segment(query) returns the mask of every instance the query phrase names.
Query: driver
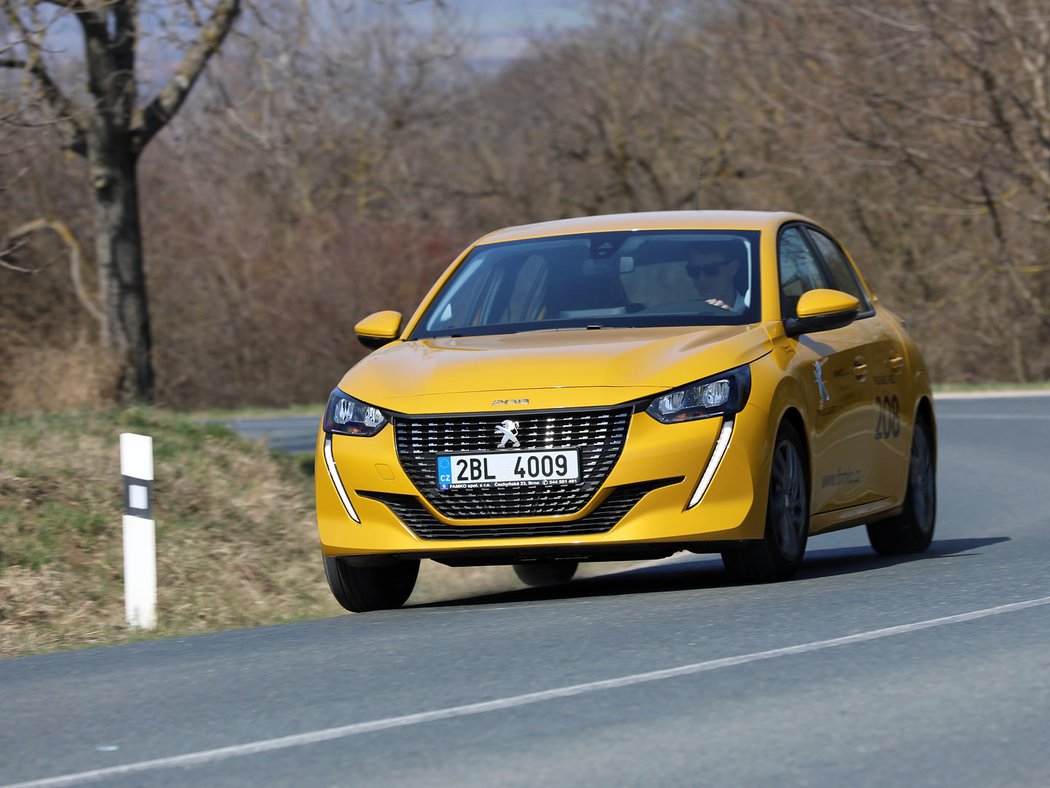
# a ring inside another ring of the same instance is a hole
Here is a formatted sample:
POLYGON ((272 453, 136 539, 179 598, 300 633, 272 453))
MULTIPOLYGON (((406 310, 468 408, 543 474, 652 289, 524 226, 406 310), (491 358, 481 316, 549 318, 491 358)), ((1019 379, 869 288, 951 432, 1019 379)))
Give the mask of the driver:
POLYGON ((740 244, 732 243, 706 243, 692 247, 686 265, 686 270, 701 298, 708 304, 736 313, 742 313, 747 306, 744 296, 736 290, 735 276, 743 262, 743 251, 740 244))

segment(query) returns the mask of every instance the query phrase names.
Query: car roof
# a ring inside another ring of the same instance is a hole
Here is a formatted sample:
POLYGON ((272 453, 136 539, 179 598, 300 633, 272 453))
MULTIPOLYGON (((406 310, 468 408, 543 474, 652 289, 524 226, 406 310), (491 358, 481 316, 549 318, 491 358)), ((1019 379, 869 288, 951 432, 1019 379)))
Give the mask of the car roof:
POLYGON ((641 212, 579 217, 503 228, 490 233, 477 240, 477 245, 552 236, 604 232, 643 230, 743 230, 774 231, 787 221, 800 221, 814 223, 802 215, 784 212, 740 211, 664 211, 660 212, 641 212))

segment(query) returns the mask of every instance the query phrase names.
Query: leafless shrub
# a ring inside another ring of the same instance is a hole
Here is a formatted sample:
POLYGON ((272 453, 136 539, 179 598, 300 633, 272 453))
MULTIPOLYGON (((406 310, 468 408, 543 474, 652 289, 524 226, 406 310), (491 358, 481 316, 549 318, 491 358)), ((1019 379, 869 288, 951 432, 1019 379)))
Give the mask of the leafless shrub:
MULTIPOLYGON (((585 27, 536 36, 524 54, 496 69, 470 61, 467 29, 435 4, 432 27, 421 27, 401 3, 272 2, 263 13, 253 6, 205 83, 144 155, 140 170, 160 401, 180 407, 318 401, 361 352, 352 335, 353 323, 376 308, 410 309, 463 244, 495 226, 588 213, 701 207, 798 210, 822 222, 843 239, 885 304, 902 313, 922 341, 937 380, 1044 379, 1050 376, 1050 276, 1045 251, 1050 245, 1050 112, 1046 97, 1050 15, 1036 0, 890 0, 880 4, 827 0, 788 4, 772 0, 699 5, 681 0, 623 0, 589 3, 585 27), (965 345, 957 341, 959 325, 974 326, 965 345)), ((44 347, 66 348, 91 326, 70 296, 69 285, 43 272, 31 293, 12 271, 0 270, 0 366, 32 337, 44 347)), ((17 194, 0 190, 0 226, 10 228, 39 216, 61 216, 89 248, 92 218, 75 183, 86 174, 78 164, 37 150, 33 157, 14 155, 10 167, 27 173, 17 194)), ((60 252, 35 239, 34 265, 60 252)))

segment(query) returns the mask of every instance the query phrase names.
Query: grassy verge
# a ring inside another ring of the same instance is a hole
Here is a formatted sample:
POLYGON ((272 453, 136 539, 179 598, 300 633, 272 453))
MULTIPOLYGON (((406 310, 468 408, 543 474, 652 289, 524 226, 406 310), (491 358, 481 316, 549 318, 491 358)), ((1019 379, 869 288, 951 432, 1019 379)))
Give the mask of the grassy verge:
MULTIPOLYGON (((158 559, 158 629, 151 637, 211 631, 344 613, 330 596, 322 571, 313 510, 313 482, 309 462, 267 450, 216 425, 202 425, 187 417, 141 408, 106 414, 61 414, 24 418, 0 417, 0 657, 51 650, 145 638, 124 625, 121 529, 123 491, 119 471, 118 434, 133 431, 153 436, 155 469, 154 502, 158 559)), ((411 601, 419 602, 515 587, 510 568, 451 570, 427 563, 411 601)))

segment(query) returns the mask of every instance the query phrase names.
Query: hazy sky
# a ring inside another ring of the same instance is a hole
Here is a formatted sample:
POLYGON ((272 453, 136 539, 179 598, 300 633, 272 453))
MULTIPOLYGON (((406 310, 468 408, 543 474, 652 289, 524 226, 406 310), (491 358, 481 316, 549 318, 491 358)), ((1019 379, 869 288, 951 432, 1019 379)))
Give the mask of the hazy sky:
MULTIPOLYGON (((499 64, 520 54, 525 47, 530 34, 553 29, 563 29, 582 23, 579 0, 444 0, 445 5, 454 11, 465 29, 473 33, 475 41, 471 55, 475 61, 499 64)), ((84 55, 80 28, 68 13, 62 13, 56 8, 51 11, 58 16, 59 22, 52 27, 48 49, 60 59, 66 54, 79 60, 84 55)), ((155 37, 148 37, 139 52, 139 67, 148 82, 150 74, 161 73, 159 80, 164 81, 182 53, 169 54, 155 37)), ((427 0, 411 3, 402 0, 407 16, 425 26, 434 10, 432 2, 427 0)), ((147 16, 143 24, 150 30, 151 23, 147 16)))
POLYGON ((579 20, 579 13, 574 8, 578 5, 570 0, 446 0, 447 4, 461 13, 465 19, 473 19, 477 24, 480 31, 489 32, 523 27, 572 24, 579 20))
MULTIPOLYGON (((578 9, 579 3, 572 0, 445 0, 446 4, 455 10, 467 28, 476 31, 478 43, 476 56, 483 59, 503 59, 517 55, 522 48, 527 37, 532 32, 569 27, 580 23, 583 19, 578 9)), ((420 13, 430 13, 426 3, 420 3, 420 13)))

